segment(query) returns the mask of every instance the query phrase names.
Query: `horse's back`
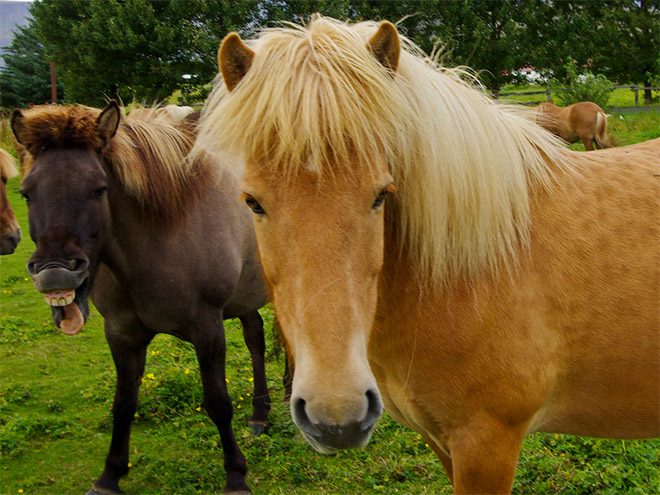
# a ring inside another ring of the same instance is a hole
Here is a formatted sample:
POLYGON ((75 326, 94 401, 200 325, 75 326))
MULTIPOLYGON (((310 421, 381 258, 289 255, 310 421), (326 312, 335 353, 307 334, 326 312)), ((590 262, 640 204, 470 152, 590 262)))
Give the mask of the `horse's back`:
POLYGON ((559 368, 556 385, 544 407, 535 419, 535 429, 597 436, 634 437, 650 437, 660 434, 660 362, 659 308, 660 262, 660 139, 646 144, 590 153, 573 155, 578 164, 576 175, 562 176, 558 189, 549 194, 540 196, 534 208, 532 239, 532 256, 542 298, 545 324, 558 334, 559 350, 554 362, 559 368))

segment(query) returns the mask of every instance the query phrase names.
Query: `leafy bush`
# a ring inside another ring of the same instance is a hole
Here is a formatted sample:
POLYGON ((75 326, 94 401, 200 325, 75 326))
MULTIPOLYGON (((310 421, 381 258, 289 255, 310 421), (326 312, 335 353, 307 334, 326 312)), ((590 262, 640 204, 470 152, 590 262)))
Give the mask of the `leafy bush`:
POLYGON ((587 71, 579 72, 576 60, 571 59, 564 66, 567 73, 567 84, 556 79, 550 80, 550 86, 562 106, 566 106, 583 101, 590 101, 595 103, 604 109, 607 109, 610 96, 613 91, 614 84, 601 74, 595 75, 587 71))

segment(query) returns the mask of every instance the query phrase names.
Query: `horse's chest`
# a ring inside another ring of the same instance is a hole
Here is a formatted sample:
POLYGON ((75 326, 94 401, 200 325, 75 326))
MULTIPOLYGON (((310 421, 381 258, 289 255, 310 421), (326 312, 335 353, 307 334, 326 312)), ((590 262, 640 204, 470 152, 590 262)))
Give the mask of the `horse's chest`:
POLYGON ((392 372, 392 368, 381 366, 372 360, 371 366, 378 383, 385 409, 396 421, 430 438, 432 436, 433 426, 431 417, 426 413, 420 399, 424 394, 422 390, 417 390, 415 384, 409 381, 404 377, 392 372))

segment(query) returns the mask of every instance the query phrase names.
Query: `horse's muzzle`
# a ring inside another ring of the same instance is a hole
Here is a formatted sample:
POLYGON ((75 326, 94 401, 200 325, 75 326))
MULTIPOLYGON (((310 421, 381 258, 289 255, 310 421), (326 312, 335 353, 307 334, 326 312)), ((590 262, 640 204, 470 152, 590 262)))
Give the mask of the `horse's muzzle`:
POLYGON ((15 250, 19 243, 21 238, 21 230, 17 228, 15 232, 4 237, 2 239, 0 243, 0 255, 12 254, 15 250))
POLYGON ((305 400, 301 398, 292 398, 292 415, 295 423, 301 431, 304 437, 311 446, 320 453, 333 454, 338 450, 360 448, 365 446, 370 439, 376 424, 382 413, 382 403, 378 391, 368 390, 364 396, 367 402, 366 415, 362 420, 348 422, 344 424, 330 424, 312 421, 307 413, 305 400))
POLYGON ((28 272, 32 278, 35 288, 40 292, 48 292, 56 290, 75 290, 88 278, 89 274, 88 270, 89 264, 89 260, 85 257, 71 260, 50 260, 46 262, 29 261, 27 265, 28 272))

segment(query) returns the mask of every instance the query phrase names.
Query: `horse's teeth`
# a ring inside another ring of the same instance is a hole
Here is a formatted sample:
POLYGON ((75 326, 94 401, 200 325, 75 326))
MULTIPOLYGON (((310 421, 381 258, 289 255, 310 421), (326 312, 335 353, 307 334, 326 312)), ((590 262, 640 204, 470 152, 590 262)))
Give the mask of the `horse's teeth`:
POLYGON ((74 293, 65 295, 60 297, 56 296, 45 295, 44 298, 49 305, 54 306, 67 306, 72 303, 76 297, 74 293))

